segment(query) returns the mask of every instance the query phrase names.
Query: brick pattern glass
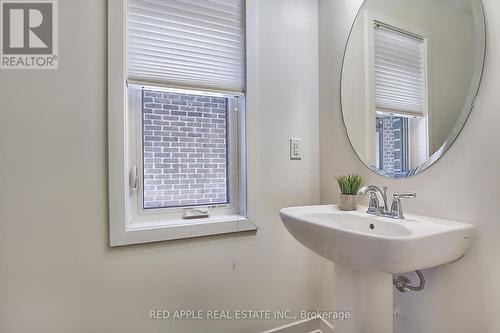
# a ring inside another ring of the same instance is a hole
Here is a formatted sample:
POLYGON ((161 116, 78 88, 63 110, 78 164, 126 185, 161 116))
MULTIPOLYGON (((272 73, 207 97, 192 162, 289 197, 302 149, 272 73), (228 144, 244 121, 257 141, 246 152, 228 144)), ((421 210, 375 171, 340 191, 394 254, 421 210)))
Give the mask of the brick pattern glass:
POLYGON ((227 112, 228 102, 227 98, 210 97, 201 95, 188 94, 143 90, 143 107, 144 205, 144 209, 221 204, 228 203, 227 150, 227 112))

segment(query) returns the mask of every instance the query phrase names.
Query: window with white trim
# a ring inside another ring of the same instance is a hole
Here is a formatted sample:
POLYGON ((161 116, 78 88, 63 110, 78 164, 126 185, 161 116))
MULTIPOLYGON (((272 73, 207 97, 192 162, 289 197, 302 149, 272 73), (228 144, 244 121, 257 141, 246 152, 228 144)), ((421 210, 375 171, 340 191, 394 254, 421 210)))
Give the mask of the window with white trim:
POLYGON ((418 165, 418 161, 427 158, 427 122, 428 118, 427 101, 427 62, 426 39, 410 32, 376 21, 374 21, 374 86, 376 137, 376 167, 384 173, 393 177, 402 177, 411 172, 412 166, 418 165), (416 147, 413 143, 418 143, 421 147, 416 147))
POLYGON ((245 0, 196 1, 188 0, 123 0, 120 9, 115 0, 109 2, 110 9, 123 10, 120 18, 110 13, 110 39, 120 37, 112 32, 120 31, 123 42, 111 40, 110 53, 118 54, 115 46, 122 46, 123 73, 116 75, 119 68, 110 57, 110 115, 109 120, 110 150, 114 149, 121 129, 115 122, 123 122, 123 160, 124 180, 114 174, 119 163, 110 151, 110 232, 112 246, 200 236, 257 229, 246 217, 245 110, 245 0), (120 97, 124 97, 122 113, 117 106, 120 97), (120 188, 124 190, 123 197, 118 196, 120 188), (123 85, 123 90, 118 89, 117 84, 123 85))
POLYGON ((149 221, 157 219, 182 219, 188 210, 208 211, 210 216, 229 215, 244 215, 245 205, 245 181, 240 166, 244 161, 244 139, 239 131, 240 126, 244 126, 244 96, 232 94, 130 84, 128 88, 129 131, 130 189, 131 213, 135 222, 149 221))

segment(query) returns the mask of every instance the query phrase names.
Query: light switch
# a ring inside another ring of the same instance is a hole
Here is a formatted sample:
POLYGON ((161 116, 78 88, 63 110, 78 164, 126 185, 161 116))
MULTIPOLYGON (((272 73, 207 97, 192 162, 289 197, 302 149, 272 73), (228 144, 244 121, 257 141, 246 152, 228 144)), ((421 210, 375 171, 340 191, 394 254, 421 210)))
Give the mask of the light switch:
POLYGON ((300 160, 302 159, 301 154, 302 156, 302 150, 301 139, 297 138, 291 138, 290 141, 290 159, 293 160, 300 160))

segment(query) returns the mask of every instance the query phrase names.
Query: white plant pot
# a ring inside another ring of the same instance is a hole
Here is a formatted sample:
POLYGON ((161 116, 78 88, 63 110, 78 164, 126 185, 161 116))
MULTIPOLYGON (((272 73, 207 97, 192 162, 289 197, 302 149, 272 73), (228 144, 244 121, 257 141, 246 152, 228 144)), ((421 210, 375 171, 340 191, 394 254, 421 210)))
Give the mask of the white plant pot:
POLYGON ((357 195, 351 195, 341 194, 340 196, 339 207, 341 210, 348 211, 352 211, 357 210, 357 195))

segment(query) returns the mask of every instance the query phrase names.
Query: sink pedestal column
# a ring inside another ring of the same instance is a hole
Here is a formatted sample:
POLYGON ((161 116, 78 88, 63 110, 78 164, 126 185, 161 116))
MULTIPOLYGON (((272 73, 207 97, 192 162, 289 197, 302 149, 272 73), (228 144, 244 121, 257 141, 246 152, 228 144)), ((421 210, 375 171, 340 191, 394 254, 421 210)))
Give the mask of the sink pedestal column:
POLYGON ((344 267, 338 264, 334 264, 334 302, 334 311, 350 311, 352 319, 341 321, 336 321, 335 333, 389 333, 393 332, 393 296, 392 275, 380 272, 357 272, 344 267))

